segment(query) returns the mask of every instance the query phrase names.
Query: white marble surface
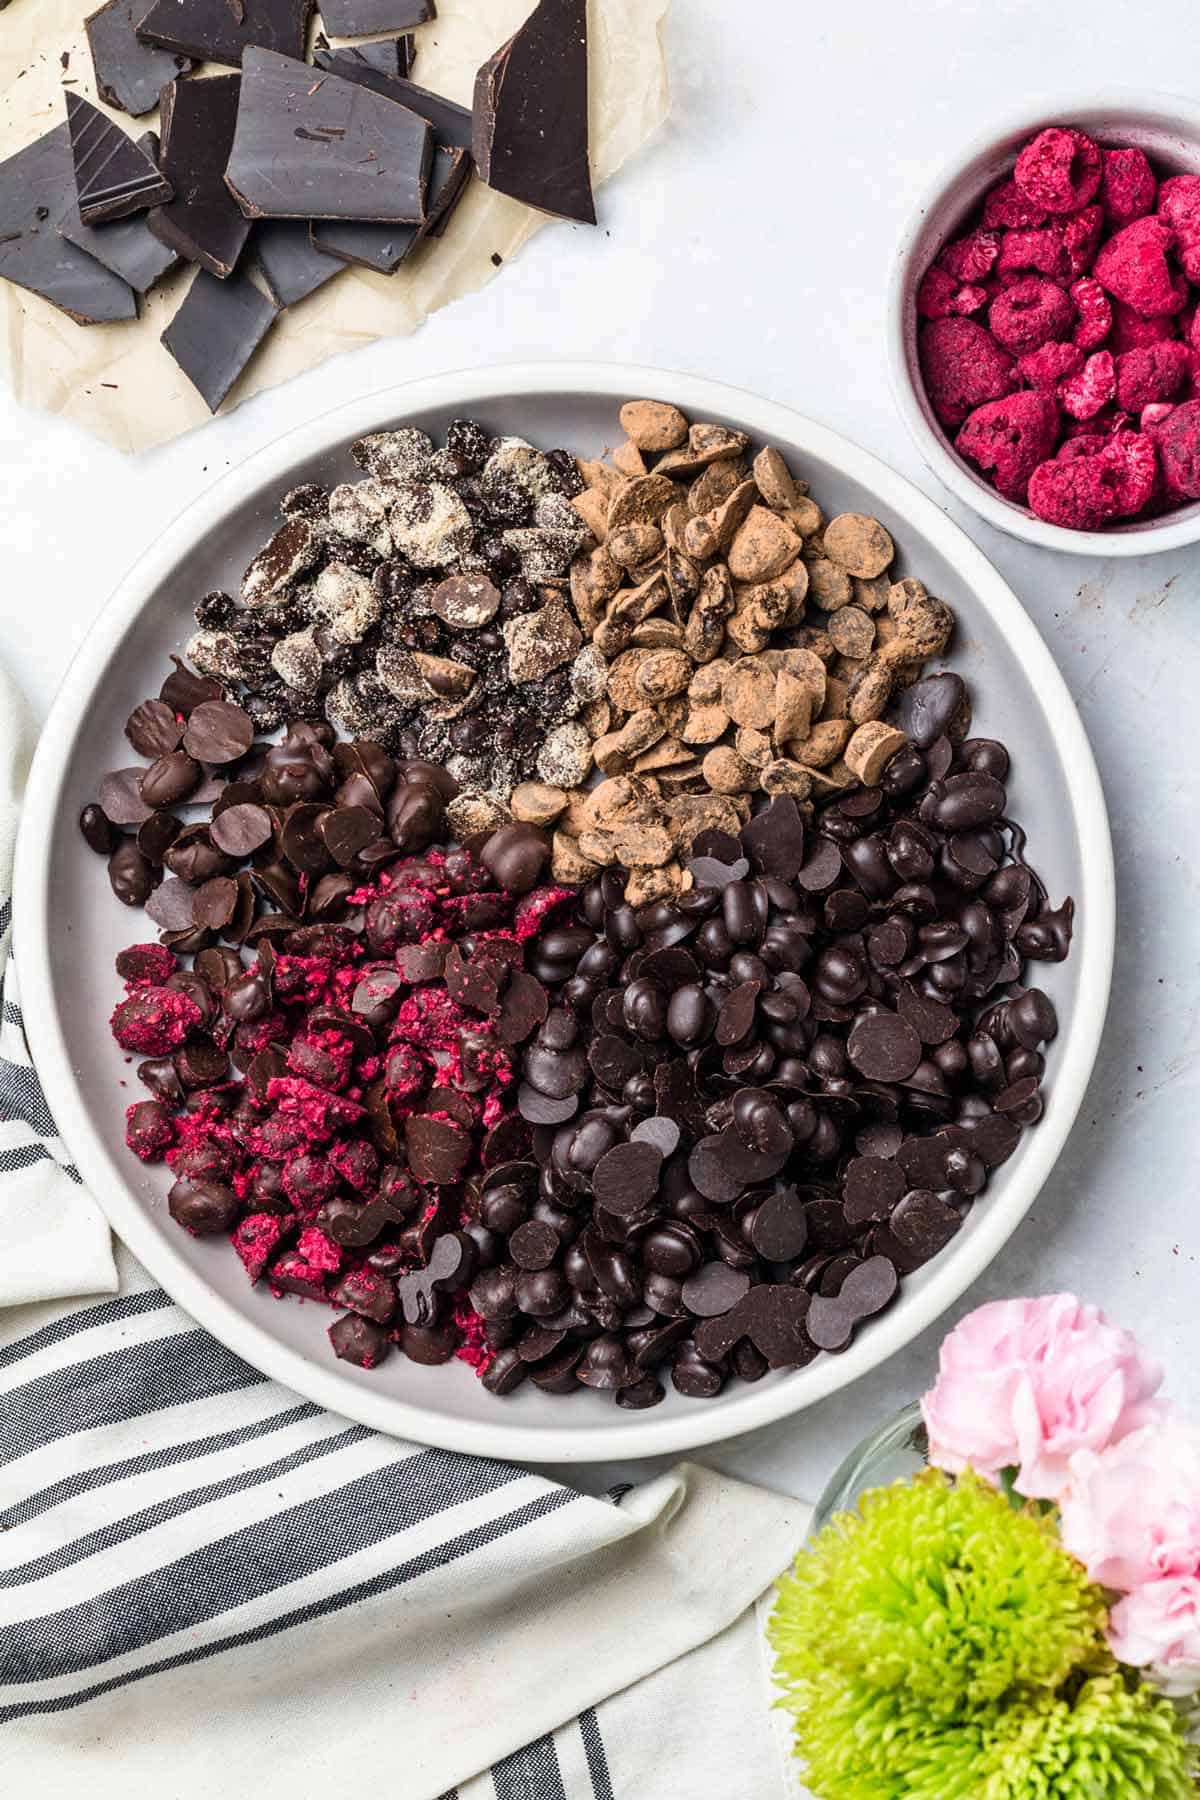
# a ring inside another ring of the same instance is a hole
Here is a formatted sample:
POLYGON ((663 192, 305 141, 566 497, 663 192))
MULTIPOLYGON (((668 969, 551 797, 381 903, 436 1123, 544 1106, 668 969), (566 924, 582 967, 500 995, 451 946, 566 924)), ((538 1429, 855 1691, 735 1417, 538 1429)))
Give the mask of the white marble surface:
MULTIPOLYGON (((1072 96, 1120 84, 1187 92, 1200 74, 1193 7, 1184 0, 1059 0, 860 0, 856 7, 813 8, 791 0, 675 0, 668 36, 676 104, 667 130, 603 195, 601 233, 554 224, 486 291, 438 315, 416 338, 377 344, 256 401, 161 452, 133 462, 0 396, 0 649, 42 714, 75 647, 124 570, 204 484, 295 424, 346 399, 421 374, 508 358, 599 355, 702 372, 787 401, 866 445, 943 499, 1010 580, 1044 633, 1081 708, 1100 763, 1116 838, 1119 908, 1117 971, 1107 1036, 1093 1085, 1064 1157, 1023 1227, 959 1310, 985 1297, 1068 1286, 1104 1304, 1168 1361, 1179 1393, 1200 1357, 1197 1279, 1200 1064, 1197 726, 1200 549, 1142 561, 1092 561, 1035 552, 993 532, 946 500, 910 446, 887 392, 881 314, 892 245, 917 194, 964 140, 1039 91, 1068 114, 1072 96)), ((941 1325, 886 1368, 795 1419, 704 1454, 712 1465, 812 1496, 851 1443, 930 1378, 941 1325)))

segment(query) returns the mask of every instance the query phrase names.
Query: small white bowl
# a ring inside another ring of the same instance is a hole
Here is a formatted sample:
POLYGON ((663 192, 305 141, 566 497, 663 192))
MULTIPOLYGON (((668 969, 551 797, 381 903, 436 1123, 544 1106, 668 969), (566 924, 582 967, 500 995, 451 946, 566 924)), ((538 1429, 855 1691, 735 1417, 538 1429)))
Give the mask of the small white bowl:
POLYGON ((458 372, 391 389, 306 422, 203 491, 136 563, 93 625, 58 694, 30 770, 18 843, 14 903, 25 1021, 48 1103, 87 1186, 125 1242, 179 1303, 237 1354, 305 1397, 373 1428, 454 1450, 536 1462, 609 1461, 687 1450, 776 1420, 833 1393, 907 1344, 974 1281, 1020 1222, 1048 1177, 1081 1105, 1100 1039, 1109 993, 1115 928, 1112 854, 1103 794, 1082 723, 1054 661, 1008 585, 943 510, 865 451, 787 408, 730 387, 657 369, 558 361, 458 372), (1032 857, 1055 902, 1072 893, 1078 909, 1071 957, 1036 969, 1059 1014, 1062 1029, 1050 1048, 1046 1115, 996 1175, 951 1245, 905 1283, 895 1305, 861 1332, 847 1351, 751 1385, 732 1383, 716 1401, 691 1402, 672 1390, 654 1412, 623 1414, 605 1396, 581 1390, 571 1404, 527 1386, 506 1400, 492 1398, 461 1362, 428 1368, 397 1355, 370 1373, 334 1358, 324 1333, 331 1316, 322 1306, 277 1301, 250 1284, 224 1239, 189 1237, 166 1214, 167 1171, 138 1163, 123 1146, 124 1107, 142 1091, 106 1024, 116 993, 112 958, 130 940, 151 935, 146 919, 112 901, 102 862, 84 846, 76 821, 103 771, 129 761, 121 726, 134 705, 159 688, 169 652, 180 650, 194 625, 190 603, 202 593, 232 585, 271 529, 280 493, 302 482, 354 479, 348 445, 355 437, 403 421, 439 435, 454 416, 477 415, 494 434, 518 434, 594 457, 612 440, 620 402, 644 394, 674 401, 692 418, 736 425, 780 449, 831 513, 852 509, 876 515, 894 535, 904 569, 950 600, 959 620, 957 666, 972 689, 975 731, 1012 744, 1011 809, 1027 828, 1032 857))
POLYGON ((960 233, 987 191, 1010 174, 1022 146, 1049 125, 1077 126, 1105 148, 1130 145, 1142 148, 1159 174, 1200 173, 1200 108, 1193 101, 1159 93, 1119 90, 1050 98, 1001 118, 976 138, 923 196, 903 233, 891 279, 888 309, 888 352, 893 391, 902 416, 926 464, 949 490, 999 530, 1043 548, 1099 557, 1146 556, 1200 541, 1200 501, 1160 518, 1096 531, 1073 530, 1044 522, 1019 503, 1005 499, 954 447, 929 404, 918 361, 916 295, 919 282, 943 244, 960 233))

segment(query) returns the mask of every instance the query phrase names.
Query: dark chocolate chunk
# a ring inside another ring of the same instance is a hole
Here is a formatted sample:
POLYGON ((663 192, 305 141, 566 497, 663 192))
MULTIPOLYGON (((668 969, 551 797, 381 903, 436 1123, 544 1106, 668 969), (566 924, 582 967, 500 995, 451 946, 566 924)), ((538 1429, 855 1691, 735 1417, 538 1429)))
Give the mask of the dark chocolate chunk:
POLYGON ((423 224, 433 139, 429 124, 395 100, 271 50, 255 48, 246 50, 236 130, 226 173, 227 185, 248 217, 369 220, 423 224))
POLYGON ((65 122, 0 164, 0 276, 45 298, 80 324, 113 322, 137 317, 137 303, 131 286, 59 232, 74 205, 75 189, 69 127, 65 122))
POLYGON ((326 256, 391 275, 428 237, 439 234, 464 191, 471 169, 470 156, 462 150, 438 145, 434 150, 426 198, 427 218, 423 226, 399 224, 384 225, 355 221, 320 221, 311 226, 312 245, 326 256))
POLYGON ((173 196, 172 186, 149 155, 81 94, 67 90, 66 99, 78 209, 83 223, 92 226, 119 219, 169 201, 173 196))
POLYGON ((913 1074, 921 1059, 921 1041, 912 1025, 896 1014, 880 1012, 866 1015, 856 1021, 847 1041, 847 1054, 855 1069, 867 1079, 886 1082, 903 1081, 913 1074))
POLYGON ((204 268, 198 270, 188 294, 163 334, 161 340, 212 411, 216 412, 274 323, 279 309, 244 274, 218 281, 204 268))
MULTIPOLYGON (((72 191, 58 229, 63 238, 88 254, 124 281, 137 293, 144 294, 182 262, 178 253, 160 241, 149 228, 148 218, 138 215, 96 227, 85 225, 79 213, 77 197, 72 191)), ((142 148, 157 158, 157 140, 154 133, 145 133, 139 141, 142 148)))
POLYGON ((794 796, 785 794, 774 797, 766 807, 752 818, 742 831, 742 843, 757 875, 790 881, 795 879, 804 861, 805 839, 804 823, 794 796))
POLYGON ((844 1173, 844 1211, 847 1222, 855 1227, 885 1219, 904 1192, 906 1184, 904 1175, 895 1160, 872 1155, 862 1155, 851 1160, 844 1173))
POLYGON ((405 32, 436 17, 435 0, 324 0, 321 10, 322 23, 327 31, 337 36, 365 37, 385 32, 405 32))
POLYGON ((597 1203, 610 1213, 622 1217, 639 1214, 652 1204, 657 1193, 662 1162, 661 1152, 652 1143, 631 1141, 616 1146, 601 1156, 592 1173, 592 1184, 597 1203))
POLYGON ((375 66, 365 53, 379 46, 365 46, 360 50, 343 47, 335 49, 318 49, 315 59, 316 67, 339 75, 390 98, 394 98, 431 125, 438 144, 470 151, 472 143, 472 114, 470 110, 407 79, 396 80, 386 71, 375 66))
POLYGON ((472 150, 482 179, 493 189, 552 214, 591 224, 596 222, 588 159, 588 56, 586 0, 541 0, 523 26, 480 70, 476 80, 472 150))
POLYGON ((146 0, 110 0, 87 18, 86 27, 99 99, 111 107, 138 117, 157 108, 162 89, 177 76, 188 72, 192 66, 191 58, 142 43, 136 35, 136 26, 146 9, 146 0))
POLYGON ((772 1262, 787 1262, 801 1254, 807 1241, 807 1221, 804 1207, 794 1187, 776 1188, 755 1211, 749 1234, 754 1247, 761 1256, 772 1262))
POLYGON ((302 221, 272 220, 262 222, 254 233, 253 256, 273 297, 280 307, 294 306, 341 272, 342 263, 318 248, 306 223, 302 221))
POLYGON ((239 65, 248 47, 258 46, 293 57, 304 56, 308 22, 316 0, 154 0, 137 26, 138 39, 197 59, 239 65))
POLYGON ((225 184, 224 176, 233 141, 238 111, 240 76, 229 75, 203 79, 172 82, 163 92, 161 163, 176 198, 147 215, 149 227, 157 238, 186 259, 198 263, 222 280, 233 272, 249 235, 250 225, 225 184))
POLYGON ((188 719, 183 741, 185 750, 202 763, 223 764, 239 759, 248 750, 253 739, 253 723, 242 707, 225 701, 205 701, 195 708, 188 719))

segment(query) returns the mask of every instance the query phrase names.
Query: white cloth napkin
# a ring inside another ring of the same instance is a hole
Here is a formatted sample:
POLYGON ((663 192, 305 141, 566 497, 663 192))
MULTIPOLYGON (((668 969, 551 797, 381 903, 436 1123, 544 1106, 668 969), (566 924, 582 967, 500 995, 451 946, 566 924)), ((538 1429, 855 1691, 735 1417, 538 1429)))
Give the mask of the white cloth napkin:
MULTIPOLYGON (((690 1465, 600 1500, 518 1468, 426 1449, 365 1430, 268 1382, 182 1314, 109 1234, 56 1135, 25 1047, 13 972, 0 961, 4 1022, 0 1053, 0 1314, 0 1789, 75 1800, 84 1782, 93 1800, 216 1800, 231 1788, 278 1800, 354 1787, 422 1800, 778 1800, 796 1790, 771 1724, 753 1604, 791 1557, 808 1523, 804 1504, 690 1465)), ((11 842, 26 760, 24 709, 0 670, 0 959, 8 942, 11 842)))

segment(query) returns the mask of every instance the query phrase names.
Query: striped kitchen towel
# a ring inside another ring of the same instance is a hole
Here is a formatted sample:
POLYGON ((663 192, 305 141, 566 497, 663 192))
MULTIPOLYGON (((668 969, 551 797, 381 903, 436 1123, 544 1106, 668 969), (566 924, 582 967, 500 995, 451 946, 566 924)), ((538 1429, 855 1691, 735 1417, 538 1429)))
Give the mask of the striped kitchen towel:
POLYGON ((0 695, 0 1458, 0 1790, 51 1800, 150 1800, 215 1800, 233 1788, 264 1800, 304 1800, 345 1786, 376 1788, 393 1800, 726 1800, 778 1800, 790 1790, 768 1714, 753 1605, 801 1540, 808 1512, 800 1502, 689 1465, 599 1498, 521 1468, 402 1443, 330 1414, 271 1383, 194 1324, 110 1237, 57 1137, 25 1046, 12 960, 4 970, 13 818, 20 787, 15 708, 0 695))

